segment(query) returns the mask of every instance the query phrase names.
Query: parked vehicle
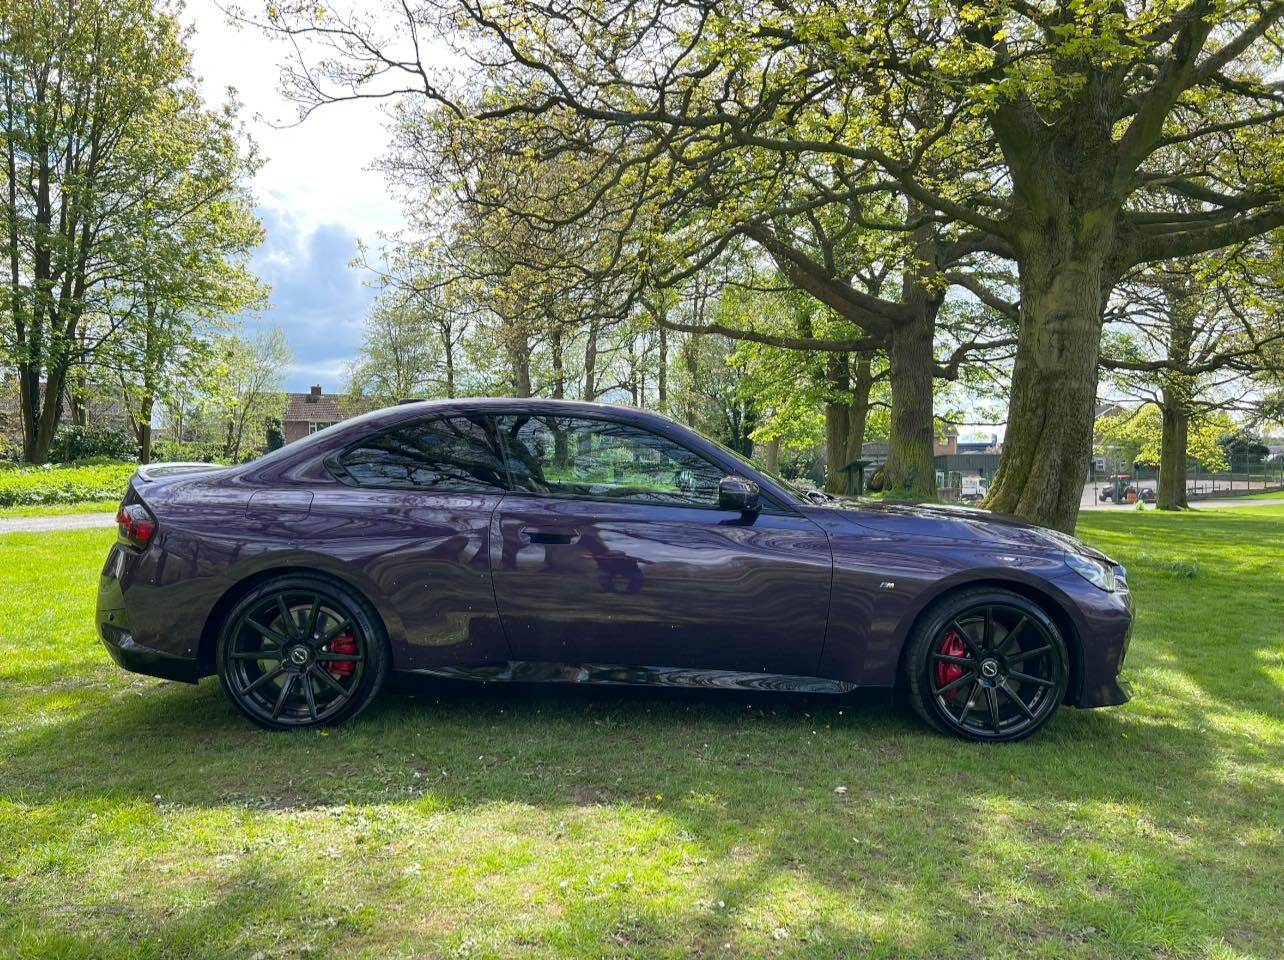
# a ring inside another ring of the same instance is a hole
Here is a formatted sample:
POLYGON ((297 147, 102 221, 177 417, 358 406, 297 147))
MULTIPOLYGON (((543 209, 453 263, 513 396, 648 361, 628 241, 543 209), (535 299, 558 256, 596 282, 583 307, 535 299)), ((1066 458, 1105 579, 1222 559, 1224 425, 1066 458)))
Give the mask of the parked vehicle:
POLYGON ((1123 703, 1130 694, 1120 675, 1133 617, 1124 570, 1100 552, 1060 533, 970 508, 879 505, 799 491, 693 431, 651 413, 602 405, 530 400, 461 400, 409 404, 348 420, 238 467, 139 468, 123 501, 99 589, 97 623, 110 654, 126 669, 189 682, 216 673, 233 704, 251 720, 269 728, 299 728, 348 720, 369 704, 392 671, 475 680, 667 685, 842 694, 857 688, 903 688, 921 717, 941 731, 975 740, 1019 740, 1041 727, 1062 703, 1092 708, 1123 703))
POLYGON ((1140 500, 1146 503, 1154 503, 1154 489, 1149 486, 1138 486, 1132 478, 1131 474, 1120 474, 1112 479, 1107 485, 1103 487, 1097 498, 1104 503, 1108 502, 1119 503, 1135 503, 1140 500))
POLYGON ((987 495, 989 482, 987 478, 966 476, 961 479, 960 499, 973 502, 980 501, 987 495))

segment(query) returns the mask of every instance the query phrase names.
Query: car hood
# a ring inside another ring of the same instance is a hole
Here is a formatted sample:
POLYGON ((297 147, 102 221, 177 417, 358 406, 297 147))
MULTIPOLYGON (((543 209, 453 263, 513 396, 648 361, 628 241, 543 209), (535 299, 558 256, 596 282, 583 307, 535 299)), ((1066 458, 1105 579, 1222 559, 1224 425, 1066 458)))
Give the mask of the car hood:
POLYGON ((843 514, 844 518, 864 528, 898 536, 966 542, 1000 548, 1077 553, 1113 563, 1105 554, 1072 536, 1010 516, 976 508, 948 505, 934 505, 854 499, 847 498, 819 506, 818 510, 843 514))

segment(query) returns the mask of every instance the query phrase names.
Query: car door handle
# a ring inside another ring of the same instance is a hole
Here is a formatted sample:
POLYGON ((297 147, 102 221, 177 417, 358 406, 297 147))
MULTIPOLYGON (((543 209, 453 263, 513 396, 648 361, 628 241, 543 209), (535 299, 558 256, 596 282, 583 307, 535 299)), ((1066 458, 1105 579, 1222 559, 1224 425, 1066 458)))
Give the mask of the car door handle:
POLYGON ((556 530, 550 530, 523 528, 521 534, 523 539, 530 543, 537 544, 572 544, 578 539, 578 531, 556 530))

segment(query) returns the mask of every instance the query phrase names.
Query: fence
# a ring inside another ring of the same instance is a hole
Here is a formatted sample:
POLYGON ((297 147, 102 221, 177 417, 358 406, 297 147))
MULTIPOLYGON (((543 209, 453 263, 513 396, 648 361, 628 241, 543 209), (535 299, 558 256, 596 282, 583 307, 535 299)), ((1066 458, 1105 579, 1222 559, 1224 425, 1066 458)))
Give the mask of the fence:
MULTIPOLYGON (((1284 489, 1284 460, 1271 462, 1232 462, 1229 470, 1212 472, 1193 461, 1187 464, 1187 498, 1192 499, 1235 496, 1284 489)), ((1130 478, 1128 482, 1137 487, 1158 488, 1158 470, 1150 468, 1135 467, 1123 470, 1121 474, 1130 478)), ((1094 493, 1100 488, 1107 488, 1115 479, 1118 474, 1098 470, 1094 465, 1089 472, 1088 483, 1094 487, 1094 493)))

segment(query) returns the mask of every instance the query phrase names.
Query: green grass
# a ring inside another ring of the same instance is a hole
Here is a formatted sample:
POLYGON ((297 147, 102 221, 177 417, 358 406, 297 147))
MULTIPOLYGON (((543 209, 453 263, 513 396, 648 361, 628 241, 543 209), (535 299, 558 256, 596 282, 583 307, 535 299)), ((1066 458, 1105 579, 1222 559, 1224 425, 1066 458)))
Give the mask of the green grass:
POLYGON ((36 506, 81 503, 87 501, 113 500, 118 503, 125 491, 130 477, 137 468, 137 464, 110 462, 79 465, 16 466, 0 469, 0 508, 19 506, 36 506))
POLYGON ((40 504, 0 507, 0 518, 15 517, 55 516, 82 513, 115 513, 120 503, 120 496, 112 499, 85 500, 56 504, 40 504))
POLYGON ((194 688, 127 675, 112 666, 90 629, 96 579, 109 531, 0 536, 0 956, 31 958, 539 957, 1278 958, 1284 949, 1284 518, 1276 511, 1085 514, 1080 533, 1127 563, 1140 611, 1128 668, 1137 698, 1123 709, 1063 712, 1032 742, 995 748, 935 736, 899 709, 820 700, 425 689, 384 696, 354 724, 325 734, 266 735, 238 718, 211 681, 194 688))
POLYGON ((1284 490, 1280 490, 1246 495, 1243 499, 1250 500, 1284 500, 1284 490))

